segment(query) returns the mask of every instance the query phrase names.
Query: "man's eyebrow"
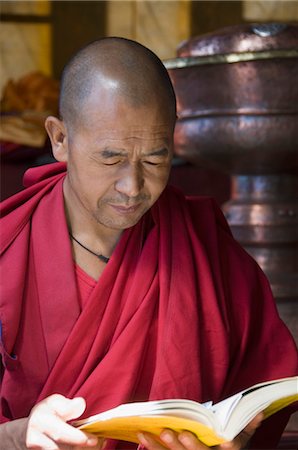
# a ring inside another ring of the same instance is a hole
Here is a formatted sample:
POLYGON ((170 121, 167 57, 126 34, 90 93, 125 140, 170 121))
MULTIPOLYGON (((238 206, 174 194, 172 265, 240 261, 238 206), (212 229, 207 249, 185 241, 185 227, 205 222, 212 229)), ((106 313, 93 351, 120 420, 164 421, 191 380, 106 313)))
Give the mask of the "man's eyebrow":
MULTIPOLYGON (((109 158, 117 156, 123 156, 127 155, 127 153, 124 149, 120 149, 114 148, 116 149, 110 148, 104 148, 100 153, 100 155, 104 158, 109 158)), ((145 155, 146 157, 155 156, 168 156, 169 152, 169 151, 165 146, 164 148, 150 151, 150 152, 145 155)))
POLYGON ((169 152, 170 151, 166 148, 161 148, 163 149, 155 150, 145 155, 148 156, 168 156, 169 152))
POLYGON ((107 148, 103 150, 100 153, 102 157, 106 158, 118 156, 122 156, 126 154, 127 153, 123 150, 121 149, 115 149, 107 148))

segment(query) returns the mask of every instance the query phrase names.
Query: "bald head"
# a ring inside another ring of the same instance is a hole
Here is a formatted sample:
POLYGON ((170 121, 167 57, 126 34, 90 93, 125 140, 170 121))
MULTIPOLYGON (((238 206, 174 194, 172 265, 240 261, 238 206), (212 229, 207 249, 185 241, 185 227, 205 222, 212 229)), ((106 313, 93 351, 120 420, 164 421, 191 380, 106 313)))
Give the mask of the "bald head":
POLYGON ((94 89, 103 89, 112 95, 121 96, 129 106, 137 108, 151 105, 155 102, 161 102, 164 109, 168 111, 169 119, 174 121, 176 114, 176 103, 174 91, 166 69, 158 57, 148 49, 135 41, 117 37, 100 39, 90 44, 78 52, 65 67, 62 78, 59 109, 61 118, 70 126, 83 118, 79 115, 83 110, 85 104, 91 97, 94 89))

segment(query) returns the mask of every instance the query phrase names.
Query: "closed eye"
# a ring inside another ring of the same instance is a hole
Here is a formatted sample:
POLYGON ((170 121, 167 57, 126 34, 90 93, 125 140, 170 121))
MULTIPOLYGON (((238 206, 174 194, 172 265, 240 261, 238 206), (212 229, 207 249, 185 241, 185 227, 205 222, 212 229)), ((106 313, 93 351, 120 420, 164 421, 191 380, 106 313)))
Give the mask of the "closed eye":
POLYGON ((119 160, 115 162, 104 162, 103 164, 107 166, 112 166, 117 164, 120 163, 120 160, 119 160))
POLYGON ((143 162, 149 165, 155 166, 161 163, 159 162, 145 161, 143 162))
POLYGON ((122 162, 123 158, 125 155, 122 150, 118 150, 110 149, 107 148, 100 152, 100 158, 102 161, 104 165, 109 166, 116 165, 122 162))
POLYGON ((160 165, 166 163, 168 159, 169 151, 167 148, 161 148, 163 149, 156 150, 147 155, 147 159, 144 160, 144 163, 154 166, 160 165))

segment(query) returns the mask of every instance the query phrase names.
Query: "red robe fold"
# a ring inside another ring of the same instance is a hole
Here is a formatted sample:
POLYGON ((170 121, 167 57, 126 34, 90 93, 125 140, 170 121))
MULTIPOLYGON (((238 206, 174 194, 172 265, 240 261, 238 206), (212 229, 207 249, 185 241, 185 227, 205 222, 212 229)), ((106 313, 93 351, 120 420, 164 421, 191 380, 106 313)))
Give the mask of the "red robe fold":
POLYGON ((24 180, 28 188, 4 202, 2 207, 1 248, 2 267, 1 288, 1 308, 3 373, 1 388, 1 407, 2 421, 26 416, 37 401, 55 392, 71 397, 84 396, 87 402, 85 417, 129 401, 168 398, 187 398, 203 402, 211 399, 216 402, 257 382, 297 374, 297 353, 292 337, 278 316, 268 283, 258 266, 234 240, 220 211, 214 202, 207 198, 186 199, 178 190, 168 187, 157 202, 137 225, 125 231, 93 292, 82 311, 77 290, 73 258, 64 211, 62 188, 66 165, 58 163, 30 170, 24 180))

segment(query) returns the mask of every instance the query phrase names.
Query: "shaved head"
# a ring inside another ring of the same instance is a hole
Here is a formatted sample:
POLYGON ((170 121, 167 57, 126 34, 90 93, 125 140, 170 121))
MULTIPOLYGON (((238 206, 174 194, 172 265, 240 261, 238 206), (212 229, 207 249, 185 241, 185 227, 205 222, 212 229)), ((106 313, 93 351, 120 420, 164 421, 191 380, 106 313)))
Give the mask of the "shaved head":
POLYGON ((70 61, 65 68, 62 77, 59 108, 61 119, 69 126, 76 124, 78 120, 82 121, 84 105, 91 97, 95 87, 107 91, 112 95, 117 95, 122 97, 128 105, 137 108, 151 105, 158 101, 169 114, 169 119, 175 121, 176 113, 176 101, 174 91, 167 71, 158 57, 149 49, 134 41, 116 37, 99 39, 78 52, 70 61))

